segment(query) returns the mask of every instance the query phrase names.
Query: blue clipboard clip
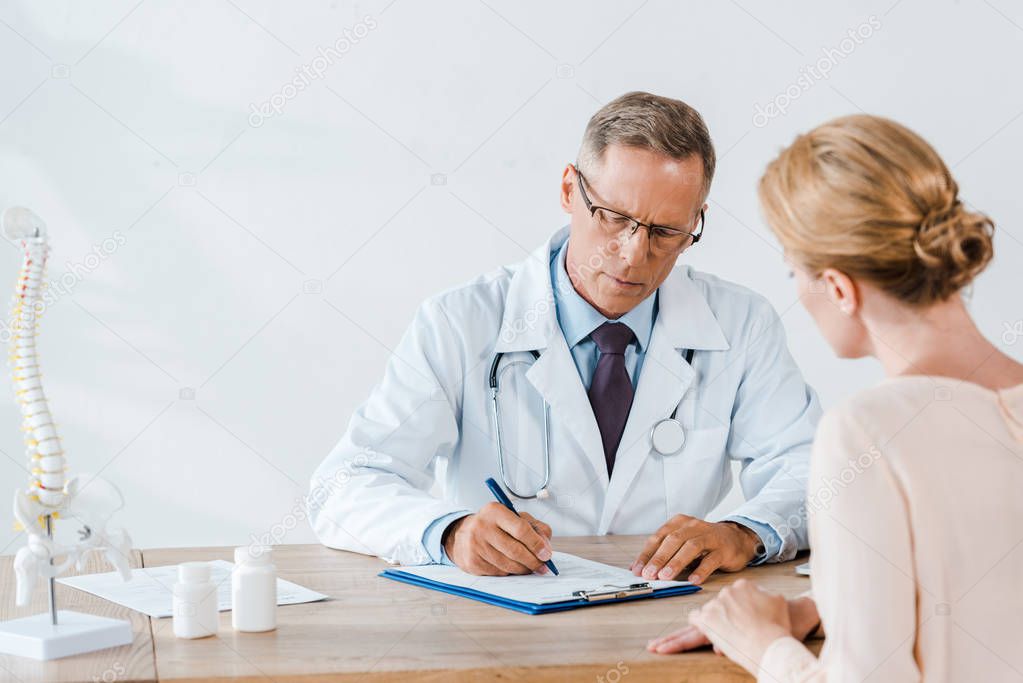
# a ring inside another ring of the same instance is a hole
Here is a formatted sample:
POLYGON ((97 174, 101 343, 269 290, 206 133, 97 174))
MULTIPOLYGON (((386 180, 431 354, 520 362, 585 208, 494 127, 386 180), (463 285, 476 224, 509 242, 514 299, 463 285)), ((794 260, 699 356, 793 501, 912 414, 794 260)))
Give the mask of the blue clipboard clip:
POLYGON ((644 582, 642 583, 637 583, 626 586, 612 586, 608 585, 592 590, 581 590, 573 592, 573 596, 584 600, 588 602, 598 602, 606 600, 618 600, 631 597, 650 594, 654 593, 654 588, 648 583, 644 582))

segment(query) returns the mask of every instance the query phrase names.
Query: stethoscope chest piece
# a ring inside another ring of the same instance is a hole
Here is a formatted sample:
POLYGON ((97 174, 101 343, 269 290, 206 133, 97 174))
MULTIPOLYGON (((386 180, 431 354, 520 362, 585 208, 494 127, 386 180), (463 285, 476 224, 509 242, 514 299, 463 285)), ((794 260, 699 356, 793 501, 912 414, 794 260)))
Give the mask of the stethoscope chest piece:
POLYGON ((673 455, 681 451, 685 443, 685 432, 680 422, 673 418, 666 418, 657 422, 654 426, 651 433, 651 443, 653 450, 663 456, 673 455))

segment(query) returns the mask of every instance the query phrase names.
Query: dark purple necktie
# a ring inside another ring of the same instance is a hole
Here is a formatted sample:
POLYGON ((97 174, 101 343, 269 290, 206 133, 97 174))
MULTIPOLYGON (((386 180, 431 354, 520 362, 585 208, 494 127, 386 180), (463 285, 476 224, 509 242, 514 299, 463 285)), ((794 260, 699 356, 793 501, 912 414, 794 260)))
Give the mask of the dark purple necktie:
POLYGON ((601 353, 587 394, 601 434, 608 474, 610 476, 614 465, 616 453, 622 437, 633 399, 634 389, 625 364, 624 353, 628 345, 634 338, 634 332, 626 324, 606 322, 589 334, 601 353))

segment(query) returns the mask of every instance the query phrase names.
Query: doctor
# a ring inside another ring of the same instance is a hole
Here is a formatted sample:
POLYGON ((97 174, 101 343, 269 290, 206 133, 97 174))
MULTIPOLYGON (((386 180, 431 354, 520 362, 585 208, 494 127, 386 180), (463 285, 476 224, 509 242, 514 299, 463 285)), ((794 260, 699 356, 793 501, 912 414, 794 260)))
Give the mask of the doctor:
POLYGON ((736 571, 751 563, 785 560, 807 545, 804 505, 809 449, 820 409, 786 347, 782 325, 767 300, 742 287, 685 267, 675 268, 678 257, 699 242, 716 159, 702 116, 682 101, 631 92, 606 105, 589 120, 576 164, 565 166, 560 188, 561 204, 571 222, 525 260, 426 300, 389 361, 382 381, 353 416, 342 439, 314 474, 308 505, 312 527, 324 545, 371 554, 404 564, 451 562, 476 575, 543 572, 552 551, 551 535, 650 534, 631 568, 646 579, 684 577, 698 584, 717 569, 736 571), (740 481, 746 500, 720 522, 703 521, 731 488, 733 460, 742 463, 740 481), (521 519, 492 500, 483 480, 492 476, 513 494, 521 519))

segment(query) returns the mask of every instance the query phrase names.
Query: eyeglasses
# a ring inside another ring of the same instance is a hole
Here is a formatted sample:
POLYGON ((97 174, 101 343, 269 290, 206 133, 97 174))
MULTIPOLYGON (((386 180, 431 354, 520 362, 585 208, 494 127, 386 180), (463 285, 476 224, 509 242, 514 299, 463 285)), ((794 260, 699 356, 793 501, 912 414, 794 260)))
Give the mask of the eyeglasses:
POLYGON ((581 196, 585 206, 600 229, 609 237, 617 237, 627 232, 630 237, 641 227, 647 229, 651 249, 660 253, 674 252, 699 241, 702 235, 705 219, 705 211, 701 208, 699 215, 699 227, 696 233, 676 228, 644 223, 627 215, 609 208, 593 204, 586 191, 585 185, 589 184, 577 167, 573 165, 577 177, 581 196))

